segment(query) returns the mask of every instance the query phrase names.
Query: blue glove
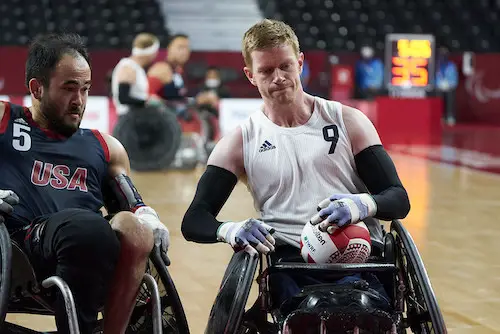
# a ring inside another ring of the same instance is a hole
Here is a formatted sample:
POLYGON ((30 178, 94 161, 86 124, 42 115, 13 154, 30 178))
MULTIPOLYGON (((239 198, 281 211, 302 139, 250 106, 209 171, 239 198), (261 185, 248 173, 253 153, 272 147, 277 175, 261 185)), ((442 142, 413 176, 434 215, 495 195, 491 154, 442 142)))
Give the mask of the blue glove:
POLYGON ((319 204, 317 209, 319 212, 311 218, 310 222, 313 226, 319 224, 319 229, 324 232, 332 233, 337 227, 341 227, 347 224, 357 223, 375 215, 377 211, 377 207, 375 201, 369 194, 364 193, 362 194, 335 194, 324 200, 319 204))
POLYGON ((256 255, 260 252, 266 254, 271 251, 274 251, 275 240, 271 234, 275 232, 273 228, 261 221, 254 219, 249 219, 239 222, 227 222, 222 224, 217 231, 217 239, 231 245, 235 251, 243 249, 252 255, 256 255))

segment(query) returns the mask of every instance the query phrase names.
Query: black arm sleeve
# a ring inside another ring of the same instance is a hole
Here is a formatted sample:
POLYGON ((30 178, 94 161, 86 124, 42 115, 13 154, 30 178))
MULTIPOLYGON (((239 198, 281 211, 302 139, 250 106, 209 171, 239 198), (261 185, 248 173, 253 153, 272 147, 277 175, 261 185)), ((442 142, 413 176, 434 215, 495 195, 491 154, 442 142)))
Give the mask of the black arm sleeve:
POLYGON ((237 177, 231 172, 223 168, 211 165, 208 165, 198 184, 195 196, 183 219, 181 230, 186 240, 201 243, 213 243, 217 242, 217 229, 221 224, 216 218, 237 183, 237 177))
POLYGON ((407 216, 410 209, 410 205, 408 195, 399 178, 394 163, 382 145, 375 145, 367 148, 362 151, 355 156, 355 161, 359 176, 366 185, 377 205, 377 211, 375 218, 389 221, 395 219, 401 219, 407 216))
POLYGON ((130 96, 130 89, 131 87, 129 83, 120 83, 118 87, 118 98, 120 103, 126 105, 136 106, 141 107, 145 105, 146 101, 144 100, 134 98, 130 96))

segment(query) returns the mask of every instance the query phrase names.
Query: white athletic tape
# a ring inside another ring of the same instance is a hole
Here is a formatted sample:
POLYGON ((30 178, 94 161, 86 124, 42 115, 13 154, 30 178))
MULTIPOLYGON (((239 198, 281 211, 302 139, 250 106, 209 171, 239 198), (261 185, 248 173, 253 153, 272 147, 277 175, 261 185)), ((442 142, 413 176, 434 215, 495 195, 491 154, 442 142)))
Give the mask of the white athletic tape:
POLYGON ((331 202, 330 198, 327 198, 325 199, 321 202, 320 202, 318 206, 320 209, 324 209, 324 208, 328 207, 331 202))
POLYGON ((359 221, 360 217, 360 212, 358 207, 354 201, 350 199, 345 198, 341 200, 343 202, 348 206, 351 214, 351 222, 356 223, 359 221))

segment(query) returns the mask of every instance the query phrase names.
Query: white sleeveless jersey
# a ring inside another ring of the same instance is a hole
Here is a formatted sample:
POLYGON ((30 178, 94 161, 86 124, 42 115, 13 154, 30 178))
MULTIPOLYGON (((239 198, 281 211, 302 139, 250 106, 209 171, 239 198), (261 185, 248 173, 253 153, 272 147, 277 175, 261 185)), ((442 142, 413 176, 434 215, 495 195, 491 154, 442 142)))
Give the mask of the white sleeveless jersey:
POLYGON ((242 125, 244 164, 248 187, 253 197, 256 210, 260 213, 262 220, 272 226, 290 243, 298 248, 303 227, 317 211, 317 206, 321 201, 335 193, 356 193, 367 192, 366 187, 357 174, 350 141, 342 117, 342 105, 338 102, 328 101, 315 96, 313 113, 307 123, 297 127, 285 128, 275 124, 261 111, 253 113, 242 125))
POLYGON ((118 71, 122 66, 126 65, 130 66, 135 69, 136 73, 136 78, 135 83, 131 86, 130 91, 130 95, 131 97, 143 100, 147 100, 149 93, 149 84, 146 72, 140 65, 133 60, 129 58, 122 58, 119 62, 114 69, 112 73, 111 86, 112 90, 112 94, 113 100, 117 110, 118 115, 122 115, 128 112, 130 107, 128 105, 124 105, 119 102, 118 95, 119 94, 118 87, 118 83, 116 78, 118 71))

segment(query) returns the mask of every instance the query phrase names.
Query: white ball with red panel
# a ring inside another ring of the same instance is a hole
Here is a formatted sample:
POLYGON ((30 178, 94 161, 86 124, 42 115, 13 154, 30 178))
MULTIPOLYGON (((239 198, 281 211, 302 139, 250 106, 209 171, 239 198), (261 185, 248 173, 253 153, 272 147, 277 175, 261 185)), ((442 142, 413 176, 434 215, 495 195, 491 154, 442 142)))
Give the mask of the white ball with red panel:
POLYGON ((332 263, 362 263, 366 262, 371 252, 371 241, 369 231, 366 225, 362 222, 345 226, 337 229, 331 234, 319 230, 318 225, 313 225, 308 222, 305 226, 302 232, 300 246, 302 256, 305 262, 323 264, 332 263))

